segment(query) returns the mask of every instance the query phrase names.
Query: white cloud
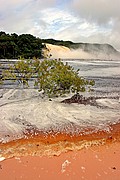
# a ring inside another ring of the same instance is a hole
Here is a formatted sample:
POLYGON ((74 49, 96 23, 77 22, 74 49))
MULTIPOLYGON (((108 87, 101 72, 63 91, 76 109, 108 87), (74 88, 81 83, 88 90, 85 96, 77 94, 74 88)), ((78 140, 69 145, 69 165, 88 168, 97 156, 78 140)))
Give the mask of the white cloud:
POLYGON ((36 28, 35 24, 40 22, 41 26, 45 26, 43 25, 47 23, 45 22, 44 22, 40 19, 41 15, 41 11, 47 7, 51 7, 55 5, 55 0, 43 0, 45 1, 39 0, 16 0, 7 1, 1 0, 0 3, 0 18, 1 30, 4 30, 8 32, 26 33, 31 29, 36 28))
POLYGON ((1 30, 11 33, 15 32, 19 34, 24 33, 30 33, 41 38, 53 38, 57 39, 70 40, 78 42, 89 42, 108 43, 112 44, 116 48, 120 50, 120 41, 118 37, 120 37, 120 13, 119 9, 120 5, 120 0, 98 0, 100 1, 92 0, 70 0, 64 1, 54 0, 9 0, 3 1, 5 0, 0 0, 0 20, 1 30))
POLYGON ((86 18, 88 20, 95 21, 100 24, 103 23, 103 24, 110 21, 112 17, 113 18, 117 19, 116 18, 120 19, 120 11, 119 9, 120 5, 120 1, 118 0, 98 0, 100 1, 92 0, 72 0, 71 3, 71 9, 76 13, 80 15, 80 17, 86 18))
MULTIPOLYGON (((92 41, 93 40, 97 42, 109 43, 114 45, 116 48, 120 50, 120 42, 118 38, 120 35, 120 8, 119 10, 120 5, 120 1, 118 0, 98 0, 100 1, 92 0, 71 0, 70 2, 70 6, 69 6, 71 10, 74 14, 75 15, 86 20, 87 22, 96 24, 98 27, 97 35, 96 33, 89 36, 88 40, 92 41), (102 28, 102 32, 101 30, 102 28)), ((85 38, 87 41, 86 37, 85 38)))
MULTIPOLYGON (((62 33, 60 32, 62 31, 74 24, 78 23, 80 21, 75 17, 70 14, 71 13, 65 12, 56 8, 48 8, 44 10, 40 13, 42 14, 41 19, 43 21, 46 23, 46 28, 44 29, 43 30, 42 36, 45 37, 49 38, 56 37, 56 34, 62 33)), ((41 25, 42 24, 38 24, 39 28, 41 25)), ((64 39, 64 37, 61 38, 64 39)))

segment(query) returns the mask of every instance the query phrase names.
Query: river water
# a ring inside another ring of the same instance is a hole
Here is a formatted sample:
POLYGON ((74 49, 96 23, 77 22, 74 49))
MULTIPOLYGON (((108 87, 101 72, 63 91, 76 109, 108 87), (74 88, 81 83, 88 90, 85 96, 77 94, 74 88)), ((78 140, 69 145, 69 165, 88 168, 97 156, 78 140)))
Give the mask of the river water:
POLYGON ((80 76, 82 76, 88 79, 93 79, 95 82, 94 90, 95 90, 94 94, 97 93, 95 94, 103 95, 120 96, 120 60, 115 61, 97 60, 68 60, 66 61, 76 69, 80 69, 80 73, 79 71, 80 76))
MULTIPOLYGON (((120 60, 113 60, 115 61, 109 60, 78 60, 80 59, 74 60, 63 60, 67 62, 76 69, 80 69, 80 73, 79 71, 80 76, 82 76, 88 79, 93 79, 95 82, 94 90, 94 95, 96 94, 106 95, 108 94, 112 96, 119 96, 120 94, 120 60)), ((17 87, 18 84, 14 83, 10 81, 6 81, 3 86, 2 84, 0 88, 7 88, 9 89, 17 87)), ((0 62, 6 67, 8 63, 7 61, 3 60, 0 61, 0 62)), ((11 60, 8 62, 12 64, 15 63, 15 60, 11 60)), ((33 87, 33 84, 31 80, 31 87, 33 87)))
POLYGON ((0 142, 6 142, 19 137, 24 137, 25 133, 30 131, 35 133, 40 131, 45 132, 53 132, 53 130, 58 133, 59 132, 64 132, 72 134, 79 134, 83 131, 85 135, 84 129, 89 128, 93 129, 86 133, 92 133, 101 130, 107 131, 111 131, 111 127, 110 124, 115 124, 120 122, 120 61, 89 60, 64 60, 76 69, 80 69, 80 75, 86 78, 95 80, 94 92, 86 93, 85 96, 95 96, 102 97, 97 99, 98 106, 94 106, 79 104, 70 104, 59 103, 63 99, 56 98, 51 100, 45 99, 40 97, 36 89, 14 89, 16 85, 10 82, 5 82, 5 84, 0 87, 0 118, 1 121, 0 126, 0 142))

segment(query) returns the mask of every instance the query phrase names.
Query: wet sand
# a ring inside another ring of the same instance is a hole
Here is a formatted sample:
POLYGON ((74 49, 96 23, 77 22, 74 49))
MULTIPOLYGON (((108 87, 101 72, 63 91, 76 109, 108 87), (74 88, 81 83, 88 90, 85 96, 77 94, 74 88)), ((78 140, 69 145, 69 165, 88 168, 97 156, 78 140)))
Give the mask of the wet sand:
POLYGON ((103 132, 90 135, 84 135, 73 137, 69 135, 61 134, 57 135, 49 135, 45 138, 39 134, 40 135, 30 135, 25 139, 16 140, 11 142, 5 143, 0 144, 0 148, 3 152, 2 156, 6 158, 5 160, 0 162, 0 179, 8 180, 17 180, 21 179, 26 180, 35 180, 39 179, 44 180, 49 179, 56 180, 82 180, 80 179, 93 180, 97 179, 100 180, 120 180, 120 124, 116 124, 111 126, 112 131, 108 133, 103 132))
POLYGON ((44 180, 50 179, 55 180, 82 180, 80 179, 93 180, 97 179, 100 180, 119 180, 120 178, 120 142, 112 142, 102 146, 97 146, 86 148, 88 149, 85 148, 79 151, 71 151, 66 153, 62 153, 60 156, 56 156, 52 157, 48 156, 41 157, 37 156, 17 157, 5 160, 1 162, 0 163, 0 179, 3 180, 17 180, 21 179, 26 180, 35 180, 39 179, 44 180))
MULTIPOLYGON (((94 129, 88 128, 84 129, 84 131, 80 131, 79 133, 75 134, 68 133, 66 129, 67 128, 69 127, 69 131, 70 133, 70 128, 67 124, 67 126, 64 131, 58 132, 53 129, 49 131, 44 132, 37 130, 34 128, 25 131, 24 135, 25 136, 20 138, 20 136, 18 135, 19 138, 14 140, 9 141, 4 143, 2 141, 0 144, 0 156, 2 157, 9 158, 17 156, 22 156, 35 155, 42 156, 46 155, 51 156, 57 156, 64 152, 64 153, 69 151, 80 150, 84 148, 86 148, 94 146, 99 146, 111 143, 120 142, 120 123, 115 124, 109 125, 109 131, 99 130, 95 132, 94 129)), ((78 125, 77 127, 73 125, 72 124, 71 131, 76 131, 74 130, 79 129, 78 125)))

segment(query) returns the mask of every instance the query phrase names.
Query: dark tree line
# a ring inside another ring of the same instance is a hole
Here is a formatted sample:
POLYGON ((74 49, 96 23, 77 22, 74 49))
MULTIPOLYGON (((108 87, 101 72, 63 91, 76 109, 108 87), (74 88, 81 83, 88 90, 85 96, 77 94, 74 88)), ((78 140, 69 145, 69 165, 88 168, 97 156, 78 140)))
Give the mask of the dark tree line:
POLYGON ((32 57, 41 58, 43 56, 42 53, 42 48, 45 46, 42 44, 42 40, 39 38, 37 38, 30 34, 26 34, 18 35, 14 33, 10 35, 11 34, 7 34, 4 32, 0 32, 0 59, 16 59, 20 57, 20 56, 26 58, 34 58, 32 57))

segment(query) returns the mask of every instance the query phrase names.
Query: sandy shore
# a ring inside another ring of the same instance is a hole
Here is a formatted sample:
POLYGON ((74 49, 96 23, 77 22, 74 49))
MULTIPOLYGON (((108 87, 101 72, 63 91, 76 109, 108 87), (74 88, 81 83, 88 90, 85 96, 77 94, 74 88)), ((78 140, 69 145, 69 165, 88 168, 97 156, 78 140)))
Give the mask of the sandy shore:
POLYGON ((62 180, 79 180, 83 179, 90 180, 119 180, 120 176, 120 126, 119 124, 112 127, 113 131, 109 135, 104 133, 100 133, 91 135, 74 137, 66 135, 67 136, 61 134, 56 136, 49 135, 46 139, 44 137, 39 135, 29 136, 25 139, 17 140, 7 143, 0 145, 0 149, 2 150, 3 154, 6 159, 0 162, 0 179, 8 180, 17 180, 21 179, 26 180, 37 180, 39 179, 44 180, 48 179, 57 180, 55 179, 62 180))
POLYGON ((120 142, 120 123, 115 124, 109 125, 109 129, 110 129, 108 132, 103 130, 94 131, 94 129, 88 128, 87 128, 82 131, 76 133, 78 134, 71 134, 72 131, 76 132, 76 129, 80 129, 79 126, 75 126, 73 123, 71 127, 68 125, 61 129, 65 129, 65 131, 54 131, 56 130, 52 129, 49 131, 40 131, 35 128, 31 127, 31 129, 26 129, 26 132, 24 132, 24 136, 20 138, 19 134, 18 133, 18 138, 12 140, 4 143, 0 141, 0 157, 4 157, 5 159, 14 157, 19 156, 37 156, 58 156, 62 153, 63 153, 76 150, 81 150, 81 149, 90 147, 95 146, 99 146, 111 143, 120 142), (66 130, 69 129, 69 131, 66 130))
POLYGON ((50 156, 39 157, 37 156, 31 157, 33 156, 21 157, 17 157, 5 160, 1 162, 0 163, 0 179, 3 180, 16 180, 22 179, 25 180, 35 180, 39 179, 44 180, 50 179, 55 180, 82 180, 80 179, 93 180, 97 179, 100 180, 119 180, 120 178, 120 142, 112 142, 114 143, 110 143, 103 146, 97 146, 85 149, 83 149, 79 151, 73 151, 65 153, 63 153, 59 156, 50 157, 50 156))
POLYGON ((0 127, 0 160, 6 159, 0 162, 0 179, 7 180, 19 179, 28 180, 35 180, 39 179, 44 180, 50 179, 55 180, 55 179, 70 180, 78 180, 85 179, 92 180, 96 179, 105 180, 120 180, 120 151, 119 153, 120 145, 120 104, 118 99, 99 99, 97 102, 100 107, 80 104, 66 104, 60 103, 60 99, 50 101, 47 99, 43 99, 33 91, 9 90, 4 92, 0 103, 0 116, 1 120, 0 127))

